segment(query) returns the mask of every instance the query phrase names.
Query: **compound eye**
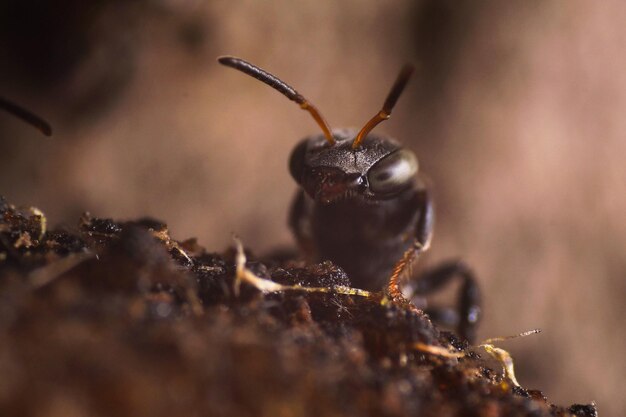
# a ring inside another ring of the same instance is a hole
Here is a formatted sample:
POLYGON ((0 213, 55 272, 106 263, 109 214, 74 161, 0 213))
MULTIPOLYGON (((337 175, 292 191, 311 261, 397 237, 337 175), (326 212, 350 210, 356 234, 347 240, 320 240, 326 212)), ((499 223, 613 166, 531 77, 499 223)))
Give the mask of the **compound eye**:
POLYGON ((401 149, 392 153, 376 163, 368 172, 368 180, 371 191, 378 194, 390 194, 398 192, 408 187, 418 170, 418 160, 414 153, 408 150, 401 149))
POLYGON ((299 184, 301 183, 305 164, 305 155, 306 153, 308 140, 306 139, 298 144, 291 154, 289 164, 289 169, 291 174, 295 181, 299 184))

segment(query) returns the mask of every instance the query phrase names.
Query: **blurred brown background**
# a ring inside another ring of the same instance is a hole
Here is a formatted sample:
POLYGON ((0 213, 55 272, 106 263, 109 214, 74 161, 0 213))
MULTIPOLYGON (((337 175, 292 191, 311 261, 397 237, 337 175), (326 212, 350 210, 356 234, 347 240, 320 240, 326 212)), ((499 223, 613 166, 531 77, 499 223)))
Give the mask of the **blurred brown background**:
POLYGON ((198 237, 203 246, 218 251, 228 246, 235 231, 256 254, 293 243, 284 219, 295 188, 286 168, 288 154, 299 139, 319 129, 305 112, 264 85, 215 63, 220 54, 239 55, 275 73, 293 85, 320 108, 333 127, 361 126, 380 106, 399 68, 406 60, 416 63, 419 69, 390 121, 378 127, 418 152, 422 169, 435 183, 438 219, 434 245, 422 265, 460 256, 475 268, 485 293, 485 316, 480 332, 481 339, 540 327, 543 334, 503 344, 513 353, 522 385, 543 390, 553 403, 597 402, 602 416, 626 414, 624 323, 626 284, 626 116, 626 7, 622 1, 443 1, 433 0, 384 2, 353 0, 341 2, 147 0, 134 2, 61 0, 24 2, 10 0, 0 5, 0 92, 50 119, 56 133, 50 140, 4 114, 0 114, 0 193, 14 203, 41 207, 52 224, 74 225, 80 213, 87 210, 101 217, 130 218, 149 215, 165 220, 176 238, 198 237))

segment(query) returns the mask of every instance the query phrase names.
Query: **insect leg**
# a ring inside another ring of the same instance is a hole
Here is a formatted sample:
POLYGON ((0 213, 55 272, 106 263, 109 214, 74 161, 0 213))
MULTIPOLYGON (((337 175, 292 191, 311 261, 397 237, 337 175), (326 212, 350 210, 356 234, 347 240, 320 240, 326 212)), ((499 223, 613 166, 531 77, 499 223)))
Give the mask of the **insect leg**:
POLYGON ((459 336, 463 337, 471 343, 474 341, 476 329, 481 314, 481 300, 480 291, 473 273, 462 261, 448 261, 424 273, 412 283, 412 292, 417 295, 425 295, 430 294, 449 284, 455 278, 461 280, 461 288, 459 289, 456 314, 445 308, 435 308, 426 310, 434 321, 442 322, 446 324, 456 325, 459 336))
POLYGON ((414 243, 404 253, 401 259, 395 265, 388 283, 387 292, 391 299, 398 301, 406 301, 402 295, 401 284, 401 280, 410 274, 410 269, 412 264, 420 254, 429 248, 432 236, 434 221, 434 210, 432 196, 426 187, 420 187, 416 190, 415 197, 415 207, 417 215, 414 232, 414 243))
MULTIPOLYGON (((427 312, 432 314, 431 318, 456 324, 459 335, 472 343, 481 312, 481 302, 480 291, 473 273, 466 265, 459 261, 446 263, 426 273, 411 283, 413 288, 409 292, 415 294, 424 295, 434 292, 448 284, 454 278, 461 279, 462 285, 459 291, 456 314, 448 309, 432 309, 427 312)), ((417 189, 415 206, 419 214, 415 229, 415 242, 395 265, 387 288, 387 292, 391 299, 398 301, 404 300, 401 288, 401 281, 404 277, 409 276, 410 267, 420 253, 428 249, 432 236, 434 221, 434 214, 432 198, 426 187, 417 189)))

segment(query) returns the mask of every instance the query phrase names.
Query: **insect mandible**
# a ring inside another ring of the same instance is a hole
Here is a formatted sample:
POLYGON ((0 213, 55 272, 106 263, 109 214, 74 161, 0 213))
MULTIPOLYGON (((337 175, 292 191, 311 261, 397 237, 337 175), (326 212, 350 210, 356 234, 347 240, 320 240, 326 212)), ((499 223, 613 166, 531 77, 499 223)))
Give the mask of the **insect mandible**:
MULTIPOLYGON (((434 214, 432 196, 418 172, 418 159, 412 151, 404 148, 394 139, 371 132, 374 127, 390 117, 393 108, 412 75, 413 67, 407 64, 400 72, 380 111, 369 120, 361 130, 341 129, 332 130, 317 108, 293 88, 272 74, 240 58, 225 56, 217 59, 221 64, 234 68, 267 84, 309 112, 324 133, 306 137, 293 149, 289 163, 290 173, 301 188, 297 193, 289 214, 289 224, 302 250, 314 261, 331 260, 345 270, 354 286, 368 290, 379 290, 383 287, 391 299, 404 300, 400 282, 412 262, 429 247, 433 232, 434 214)), ((480 314, 480 293, 473 274, 461 261, 450 261, 424 273, 407 285, 414 298, 428 294, 442 287, 456 277, 461 279, 457 309, 443 308, 423 308, 434 320, 457 328, 459 335, 472 342, 480 314)))

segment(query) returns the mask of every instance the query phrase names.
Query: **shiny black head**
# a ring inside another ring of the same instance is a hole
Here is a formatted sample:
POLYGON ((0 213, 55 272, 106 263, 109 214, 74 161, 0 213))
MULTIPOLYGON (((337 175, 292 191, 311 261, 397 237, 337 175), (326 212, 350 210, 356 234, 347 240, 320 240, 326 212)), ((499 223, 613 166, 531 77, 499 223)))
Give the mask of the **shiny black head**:
POLYGON ((418 170, 418 162, 414 153, 401 147, 395 140, 382 136, 371 134, 364 138, 359 147, 355 149, 352 145, 357 132, 348 129, 332 131, 336 143, 330 146, 322 134, 303 139, 292 152, 289 165, 291 175, 310 197, 321 203, 329 203, 348 198, 359 198, 369 200, 391 199, 412 186, 418 170))

